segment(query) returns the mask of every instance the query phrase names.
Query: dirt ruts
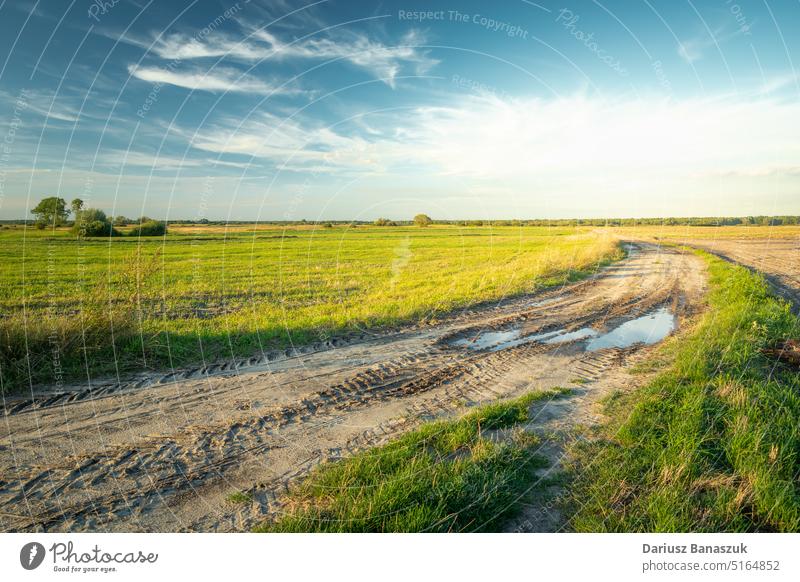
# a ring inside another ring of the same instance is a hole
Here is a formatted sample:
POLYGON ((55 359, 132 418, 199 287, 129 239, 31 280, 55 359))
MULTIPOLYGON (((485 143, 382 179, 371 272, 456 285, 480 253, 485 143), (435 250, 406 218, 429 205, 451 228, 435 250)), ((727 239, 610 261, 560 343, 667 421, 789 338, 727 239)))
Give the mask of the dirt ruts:
POLYGON ((0 529, 7 531, 233 531, 247 529, 280 508, 280 497, 287 486, 318 464, 384 442, 426 420, 463 411, 467 406, 556 386, 576 385, 578 394, 559 416, 543 414, 542 429, 563 430, 594 415, 587 406, 601 395, 607 382, 642 351, 641 345, 586 351, 586 341, 520 341, 513 345, 480 349, 458 340, 511 329, 522 338, 543 333, 563 333, 590 328, 599 334, 660 307, 669 307, 680 322, 697 308, 704 286, 704 266, 696 256, 639 242, 629 246, 629 257, 587 280, 543 293, 511 299, 456 314, 437 326, 400 330, 377 337, 365 336, 223 364, 84 387, 79 386, 57 393, 44 389, 33 396, 5 402, 0 450, 0 529), (237 504, 227 499, 234 490, 249 493, 250 501, 237 504))

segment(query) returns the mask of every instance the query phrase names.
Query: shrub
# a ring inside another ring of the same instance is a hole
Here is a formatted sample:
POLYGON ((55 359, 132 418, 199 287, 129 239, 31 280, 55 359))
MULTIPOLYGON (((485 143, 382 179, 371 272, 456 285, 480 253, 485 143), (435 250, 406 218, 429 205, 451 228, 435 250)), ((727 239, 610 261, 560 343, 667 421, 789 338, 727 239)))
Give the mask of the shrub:
POLYGON ((72 232, 79 236, 93 237, 110 236, 118 236, 120 233, 114 229, 110 221, 104 211, 94 208, 88 208, 79 212, 72 227, 72 232))
POLYGON ((163 221, 149 220, 150 221, 144 222, 133 229, 130 233, 131 236, 162 236, 166 234, 167 230, 167 223, 163 221))
POLYGON ((419 214, 414 217, 413 221, 416 226, 421 227, 425 227, 429 226, 433 222, 431 218, 425 214, 419 214))
POLYGON ((110 223, 96 220, 86 224, 83 232, 83 236, 93 237, 108 236, 114 236, 119 234, 110 223))

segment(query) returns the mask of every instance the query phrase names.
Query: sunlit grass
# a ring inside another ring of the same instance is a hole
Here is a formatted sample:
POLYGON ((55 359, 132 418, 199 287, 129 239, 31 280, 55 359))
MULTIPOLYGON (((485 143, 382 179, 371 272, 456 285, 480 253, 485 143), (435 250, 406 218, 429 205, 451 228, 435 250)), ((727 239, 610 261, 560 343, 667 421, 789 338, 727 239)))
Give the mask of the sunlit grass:
POLYGON ((761 351, 785 338, 800 336, 800 326, 785 302, 774 297, 761 277, 703 253, 710 267, 709 309, 697 327, 666 346, 654 363, 663 369, 654 381, 639 391, 611 399, 606 410, 613 420, 599 440, 578 448, 573 474, 577 481, 572 494, 573 517, 569 522, 579 531, 647 531, 670 532, 703 531, 799 531, 800 522, 800 373, 761 351))
POLYGON ((174 226, 166 237, 75 240, 67 231, 0 229, 0 374, 6 390, 23 385, 143 368, 162 369, 198 361, 245 355, 290 344, 299 345, 361 330, 434 319, 455 309, 573 280, 607 262, 619 252, 613 237, 587 229, 532 227, 525 228, 391 227, 280 228, 174 226))
POLYGON ((535 470, 547 466, 547 461, 535 452, 540 439, 524 429, 532 404, 567 395, 569 390, 557 389, 550 391, 535 392, 516 399, 481 407, 458 419, 432 422, 386 445, 367 450, 353 457, 321 467, 289 494, 280 517, 257 528, 261 532, 354 532, 491 531, 500 528, 535 487, 535 470))

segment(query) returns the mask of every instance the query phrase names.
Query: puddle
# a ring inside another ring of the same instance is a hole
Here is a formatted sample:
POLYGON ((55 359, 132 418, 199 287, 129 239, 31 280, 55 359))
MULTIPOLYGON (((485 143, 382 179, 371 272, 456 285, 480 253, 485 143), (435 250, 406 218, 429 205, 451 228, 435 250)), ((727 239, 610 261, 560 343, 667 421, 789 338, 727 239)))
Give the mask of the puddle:
POLYGON ((531 339, 547 344, 555 344, 581 340, 591 337, 597 336, 598 332, 592 328, 582 328, 571 332, 565 332, 562 330, 538 336, 532 336, 531 339))
POLYGON ((597 330, 588 327, 568 332, 563 329, 534 335, 524 335, 521 328, 499 331, 480 332, 476 337, 454 340, 453 345, 477 351, 484 350, 497 351, 532 342, 539 342, 545 344, 557 344, 587 340, 584 347, 587 352, 613 347, 624 348, 639 344, 649 345, 661 341, 675 329, 675 318, 668 308, 661 308, 639 318, 628 321, 602 335, 597 330))
POLYGON ((546 344, 555 344, 575 341, 597 336, 598 332, 591 328, 584 328, 570 332, 559 330, 540 334, 523 336, 521 328, 504 331, 483 332, 479 334, 477 338, 463 338, 456 341, 452 344, 474 350, 484 350, 497 351, 532 342, 540 342, 546 344))
POLYGON ((675 329, 675 318, 668 308, 662 308, 643 316, 624 323, 608 333, 594 338, 587 342, 586 351, 593 351, 614 347, 624 348, 640 343, 648 345, 661 341, 675 329))
POLYGON ((501 349, 507 347, 522 334, 520 329, 515 329, 504 331, 482 332, 476 337, 470 338, 461 338, 452 343, 457 346, 464 347, 475 350, 480 350, 492 347, 495 349, 501 349))

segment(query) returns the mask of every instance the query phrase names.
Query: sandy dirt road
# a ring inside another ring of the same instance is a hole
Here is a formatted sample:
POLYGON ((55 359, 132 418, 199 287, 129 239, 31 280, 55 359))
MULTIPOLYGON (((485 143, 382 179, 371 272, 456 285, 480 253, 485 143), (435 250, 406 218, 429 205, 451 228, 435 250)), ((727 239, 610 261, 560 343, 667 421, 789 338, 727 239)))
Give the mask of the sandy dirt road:
MULTIPOLYGON (((533 296, 519 297, 458 314, 434 326, 418 328, 251 358, 247 361, 184 370, 164 376, 143 375, 122 383, 112 382, 6 401, 0 419, 0 530, 7 531, 235 531, 247 530, 280 507, 279 500, 286 487, 318 464, 386 441, 428 419, 463 412, 467 406, 557 386, 575 386, 576 395, 542 407, 540 430, 563 433, 576 424, 596 421, 596 401, 617 384, 629 364, 649 349, 636 341, 655 342, 700 308, 705 282, 704 263, 696 256, 644 243, 628 244, 629 257, 584 281, 533 296), (225 500, 232 491, 248 491, 253 501, 238 504, 225 500)), ((521 529, 554 528, 552 521, 529 523, 521 529)), ((558 446, 545 452, 557 465, 558 446)))
POLYGON ((763 238, 757 239, 687 240, 682 242, 688 245, 706 250, 730 261, 741 264, 764 274, 780 294, 800 306, 800 238, 763 238))

